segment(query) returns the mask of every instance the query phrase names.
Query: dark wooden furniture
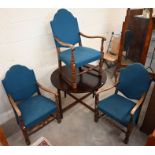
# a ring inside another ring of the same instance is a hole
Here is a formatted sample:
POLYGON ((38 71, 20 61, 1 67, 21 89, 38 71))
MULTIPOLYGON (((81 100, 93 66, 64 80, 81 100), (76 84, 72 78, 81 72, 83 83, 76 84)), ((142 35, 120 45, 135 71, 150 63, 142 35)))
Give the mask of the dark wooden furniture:
MULTIPOLYGON (((151 134, 155 127, 155 84, 154 86, 150 100, 145 116, 143 123, 141 127, 141 131, 142 131, 147 134, 151 134)), ((152 30, 154 30, 155 28, 155 16, 153 16, 152 19, 152 30)), ((152 74, 152 77, 155 82, 155 74, 152 74)))
POLYGON ((141 131, 142 131, 147 134, 151 134, 155 128, 155 86, 154 86, 150 100, 147 110, 145 116, 141 129, 141 131))
POLYGON ((2 128, 0 126, 0 145, 7 146, 9 145, 6 138, 5 134, 2 128))
POLYGON ((149 135, 149 136, 146 143, 146 146, 155 146, 155 129, 151 135, 149 135))
MULTIPOLYGON (((77 78, 77 88, 75 89, 67 83, 60 77, 59 73, 59 69, 57 69, 52 73, 51 78, 51 80, 52 84, 56 87, 59 95, 59 107, 62 118, 63 116, 63 112, 67 110, 78 103, 80 103, 85 106, 89 109, 94 112, 94 108, 93 108, 89 105, 84 102, 83 100, 87 97, 91 95, 95 96, 94 95, 95 91, 96 91, 105 84, 107 77, 104 71, 102 76, 98 76, 98 73, 94 70, 91 71, 81 75, 79 78, 79 76, 75 77, 77 78), (61 95, 61 91, 62 91, 66 94, 72 97, 75 101, 69 105, 63 108, 62 109, 61 95), (85 95, 79 98, 78 98, 73 94, 77 94, 75 93, 86 93, 85 95)), ((71 74, 71 70, 69 73, 66 67, 63 67, 62 69, 64 74, 66 74, 70 75, 71 74)), ((77 71, 78 73, 78 70, 77 71)))
POLYGON ((150 8, 150 16, 149 18, 145 18, 140 15, 142 15, 143 9, 127 9, 126 18, 125 16, 125 21, 123 22, 122 29, 120 45, 118 60, 117 69, 115 70, 117 70, 121 67, 126 66, 127 64, 126 62, 122 62, 122 58, 124 46, 125 34, 126 30, 131 30, 133 33, 133 39, 128 52, 129 52, 128 57, 132 62, 139 62, 143 64, 145 64, 146 59, 151 38, 152 34, 153 26, 153 21, 152 14, 153 10, 154 9, 150 8))
POLYGON ((53 33, 56 46, 57 50, 58 60, 58 65, 60 74, 64 80, 74 88, 76 89, 77 87, 77 75, 80 76, 80 75, 90 71, 95 68, 98 68, 98 73, 101 77, 102 73, 103 59, 103 44, 106 39, 102 36, 89 36, 84 34, 79 31, 78 23, 76 17, 73 16, 72 13, 65 9, 62 9, 58 10, 54 17, 53 21, 50 22, 53 33), (91 48, 87 48, 83 46, 82 45, 81 37, 92 39, 96 38, 101 40, 101 46, 100 51, 95 50, 91 48), (62 69, 62 62, 66 64, 66 66, 70 67, 72 73, 70 77, 67 76, 63 74, 62 69), (94 66, 93 67, 92 64, 90 68, 85 68, 85 70, 84 70, 80 68, 92 62, 99 60, 99 64, 94 66), (67 50, 62 50, 62 48, 67 48, 67 50), (77 68, 81 71, 77 73, 77 68), (77 44, 78 46, 75 45, 77 44))

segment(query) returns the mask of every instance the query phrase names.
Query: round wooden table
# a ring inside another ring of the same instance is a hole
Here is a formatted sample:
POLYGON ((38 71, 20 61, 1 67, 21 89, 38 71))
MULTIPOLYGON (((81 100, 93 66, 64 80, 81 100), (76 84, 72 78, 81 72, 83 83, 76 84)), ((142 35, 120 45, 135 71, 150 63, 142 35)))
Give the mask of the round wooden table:
MULTIPOLYGON (((67 110, 72 107, 78 103, 80 103, 85 106, 89 109, 94 112, 94 108, 93 108, 89 105, 82 101, 84 100, 84 99, 92 94, 94 96, 95 91, 96 91, 105 84, 105 83, 107 79, 106 73, 104 71, 102 77, 98 75, 98 73, 94 70, 91 71, 86 73, 79 76, 77 76, 77 87, 78 88, 74 89, 60 77, 59 70, 60 69, 56 69, 51 75, 51 81, 53 85, 57 88, 57 90, 59 97, 59 105, 61 116, 62 118, 63 116, 63 112, 67 110), (65 94, 65 96, 66 98, 66 94, 70 96, 75 99, 75 101, 69 105, 62 109, 61 92, 62 90, 65 94), (74 95, 72 95, 76 93, 86 93, 85 95, 79 98, 78 98, 74 95)), ((64 68, 63 66, 63 70, 64 74, 68 74, 68 71, 65 66, 64 68)))

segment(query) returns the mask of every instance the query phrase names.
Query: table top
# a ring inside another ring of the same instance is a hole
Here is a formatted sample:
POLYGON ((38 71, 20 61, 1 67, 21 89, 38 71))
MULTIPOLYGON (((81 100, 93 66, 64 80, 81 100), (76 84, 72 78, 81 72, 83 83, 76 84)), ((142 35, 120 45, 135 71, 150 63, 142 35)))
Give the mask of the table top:
MULTIPOLYGON (((51 81, 54 86, 58 89, 69 93, 82 93, 93 92, 97 90, 104 85, 107 79, 106 73, 104 71, 102 77, 101 79, 101 77, 100 75, 99 77, 97 72, 93 70, 89 72, 85 73, 80 76, 77 76, 77 87, 78 88, 74 89, 61 78, 59 73, 59 69, 56 69, 51 75, 51 81)), ((65 68, 67 67, 63 67, 64 71, 64 75, 66 71, 65 68)))

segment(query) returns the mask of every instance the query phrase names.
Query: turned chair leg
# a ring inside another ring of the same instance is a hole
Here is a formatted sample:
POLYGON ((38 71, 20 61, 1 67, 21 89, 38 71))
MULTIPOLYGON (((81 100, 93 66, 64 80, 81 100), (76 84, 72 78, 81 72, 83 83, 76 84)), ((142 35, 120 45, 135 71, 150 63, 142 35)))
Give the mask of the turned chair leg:
MULTIPOLYGON (((96 94, 95 97, 95 106, 94 119, 95 122, 98 122, 99 116, 99 110, 97 109, 97 105, 99 101, 99 94, 96 94)), ((94 92, 94 94, 95 94, 95 93, 94 92)))
POLYGON ((67 96, 67 94, 64 90, 64 98, 68 97, 67 96))
POLYGON ((61 60, 58 60, 59 73, 59 75, 62 79, 62 65, 61 60))
POLYGON ((124 138, 124 143, 127 144, 129 140, 130 135, 132 131, 132 125, 130 124, 128 124, 126 135, 125 140, 124 138))
POLYGON ((94 120, 97 124, 99 117, 99 111, 97 110, 95 110, 94 119, 94 120))
POLYGON ((25 140, 26 144, 29 145, 30 145, 30 140, 28 134, 26 130, 26 129, 25 125, 23 128, 22 126, 22 130, 25 140))
POLYGON ((56 114, 56 118, 58 123, 62 123, 61 122, 60 112, 58 111, 56 114))
POLYGON ((56 101, 57 105, 57 110, 55 116, 57 120, 58 123, 61 123, 62 113, 61 109, 62 111, 61 106, 61 93, 59 89, 58 92, 58 96, 55 96, 56 101))
POLYGON ((104 51, 103 42, 104 44, 104 39, 102 37, 101 44, 101 56, 99 64, 99 75, 102 77, 103 72, 102 67, 103 69, 103 64, 104 54, 103 49, 104 51))
POLYGON ((95 93, 93 91, 93 99, 95 97, 95 93))
POLYGON ((76 89, 77 87, 77 86, 76 82, 73 82, 72 85, 73 89, 76 89))
POLYGON ((77 88, 76 77, 76 67, 74 63, 71 67, 72 71, 72 88, 76 89, 77 88))
POLYGON ((99 66, 99 76, 103 77, 102 76, 103 72, 102 66, 103 68, 103 59, 100 59, 99 66))

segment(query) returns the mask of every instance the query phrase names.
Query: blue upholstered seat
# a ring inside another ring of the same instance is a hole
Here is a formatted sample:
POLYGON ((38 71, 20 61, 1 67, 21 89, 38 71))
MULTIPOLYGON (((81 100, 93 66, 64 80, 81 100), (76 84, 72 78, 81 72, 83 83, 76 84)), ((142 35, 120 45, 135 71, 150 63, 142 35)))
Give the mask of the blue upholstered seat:
POLYGON ((27 128, 31 128, 36 125, 43 121, 45 119, 52 114, 56 112, 56 107, 55 102, 54 102, 51 100, 45 97, 40 95, 41 96, 34 96, 23 102, 21 102, 18 106, 21 111, 22 115, 22 119, 24 120, 25 125, 27 128))
MULTIPOLYGON (((86 47, 84 47, 78 46, 80 47, 76 47, 74 52, 74 56, 76 67, 80 67, 94 61, 99 60, 101 56, 100 52, 94 49, 86 47)), ((64 62, 66 65, 70 65, 71 61, 71 51, 69 48, 68 50, 61 52, 59 55, 60 60, 64 62)))
MULTIPOLYGON (((98 105, 99 110, 103 112, 104 113, 105 113, 112 118, 117 121, 124 125, 127 125, 130 120, 130 112, 133 107, 134 107, 135 103, 128 99, 122 96, 115 94, 112 95, 106 98, 105 99, 100 101, 98 105)), ((136 123, 136 122, 138 118, 139 111, 137 111, 134 116, 133 122, 131 123, 136 123)))

